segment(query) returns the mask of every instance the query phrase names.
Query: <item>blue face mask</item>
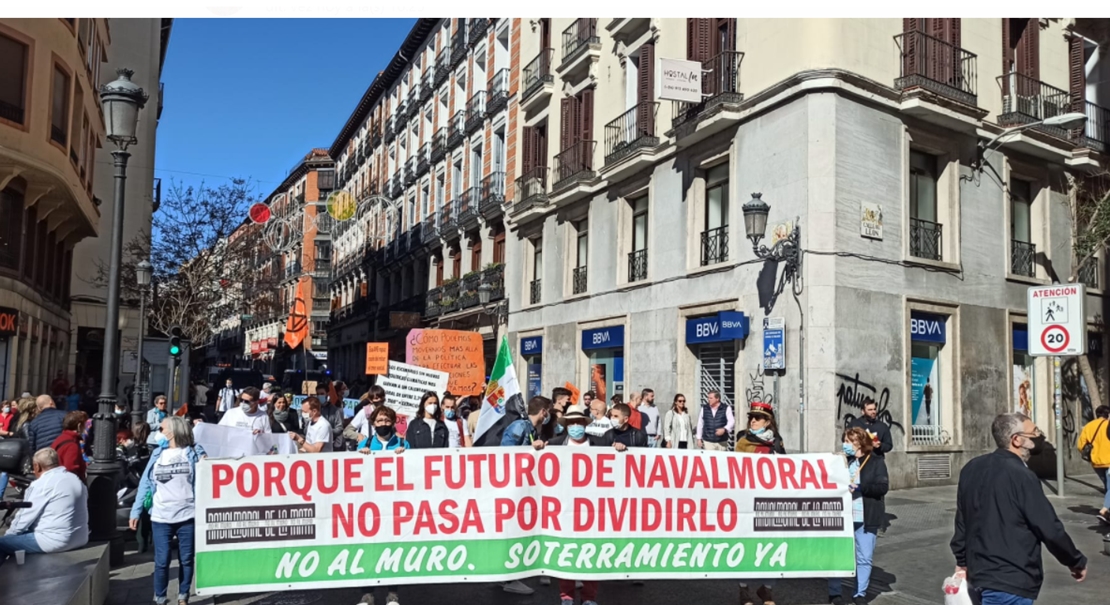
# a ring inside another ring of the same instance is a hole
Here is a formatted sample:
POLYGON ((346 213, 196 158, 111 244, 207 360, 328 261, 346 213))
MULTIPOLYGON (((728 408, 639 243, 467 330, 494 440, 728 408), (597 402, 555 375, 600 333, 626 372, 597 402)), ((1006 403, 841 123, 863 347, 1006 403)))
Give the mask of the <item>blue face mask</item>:
POLYGON ((163 447, 169 447, 169 439, 162 433, 160 432, 156 434, 155 438, 158 446, 163 447))
POLYGON ((158 410, 157 415, 159 419, 159 421, 164 420, 167 414, 166 412, 162 410, 158 410))
POLYGON ((842 443, 842 449, 846 456, 851 457, 856 457, 856 452, 853 446, 849 443, 842 443))
POLYGON ((579 424, 575 424, 567 427, 567 432, 570 438, 576 441, 580 441, 584 438, 585 434, 585 427, 579 424))
POLYGON ((448 409, 450 410, 445 410, 445 416, 447 420, 454 420, 456 415, 454 409, 448 409))
POLYGON ((750 432, 754 435, 761 435, 767 431, 767 427, 760 427, 762 428, 754 429, 750 429, 750 432))

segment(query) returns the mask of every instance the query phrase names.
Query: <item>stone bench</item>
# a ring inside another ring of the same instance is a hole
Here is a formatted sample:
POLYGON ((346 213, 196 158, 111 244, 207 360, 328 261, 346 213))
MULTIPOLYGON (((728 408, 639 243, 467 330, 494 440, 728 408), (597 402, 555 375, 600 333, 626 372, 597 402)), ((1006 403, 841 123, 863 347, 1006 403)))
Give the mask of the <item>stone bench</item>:
POLYGON ((47 554, 27 554, 24 566, 17 565, 13 555, 0 566, 0 604, 25 605, 104 605, 109 592, 109 554, 107 544, 97 543, 70 552, 47 554))

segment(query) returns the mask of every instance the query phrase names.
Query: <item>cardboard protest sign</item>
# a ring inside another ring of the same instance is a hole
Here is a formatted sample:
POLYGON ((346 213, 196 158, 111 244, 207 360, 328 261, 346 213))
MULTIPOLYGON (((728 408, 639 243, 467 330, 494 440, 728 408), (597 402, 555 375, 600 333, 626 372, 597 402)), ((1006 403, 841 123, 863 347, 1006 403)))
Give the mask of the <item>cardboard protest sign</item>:
POLYGON ((410 331, 406 341, 406 363, 417 366, 446 372, 450 377, 447 389, 453 393, 463 395, 472 395, 480 393, 485 377, 485 363, 482 337, 477 332, 449 330, 425 329, 415 329, 410 331))
POLYGON ((417 415, 421 396, 428 391, 434 391, 440 395, 448 388, 448 375, 441 371, 390 361, 388 375, 379 378, 377 382, 386 392, 386 404, 399 414, 410 416, 417 415))
POLYGON ((196 587, 199 595, 311 589, 460 582, 495 582, 544 575, 580 580, 811 577, 850 577, 856 572, 849 476, 842 457, 829 454, 767 456, 717 452, 553 447, 540 451, 522 448, 434 450, 258 457, 235 460, 201 460, 196 471, 196 587))
POLYGON ((200 423, 193 428, 195 442, 202 447, 209 458, 235 458, 243 456, 249 456, 273 454, 297 454, 297 447, 287 434, 261 433, 255 436, 250 429, 207 423, 200 423))
POLYGON ((366 345, 366 353, 365 374, 370 374, 380 375, 388 373, 388 343, 367 342, 366 345))
POLYGON ((308 396, 316 394, 317 381, 312 381, 306 380, 302 382, 302 395, 308 396))

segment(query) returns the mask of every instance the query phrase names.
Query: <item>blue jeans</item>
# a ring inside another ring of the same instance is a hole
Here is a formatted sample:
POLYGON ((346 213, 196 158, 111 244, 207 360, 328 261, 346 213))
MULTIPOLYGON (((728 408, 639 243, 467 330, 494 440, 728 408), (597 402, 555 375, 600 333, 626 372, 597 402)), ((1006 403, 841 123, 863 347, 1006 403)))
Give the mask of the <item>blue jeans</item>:
POLYGON ((659 441, 657 440, 657 436, 648 435, 648 448, 655 448, 659 447, 659 441))
POLYGON ((6 489, 8 484, 8 473, 4 472, 0 472, 0 500, 2 500, 6 489))
POLYGON ((1107 478, 1108 468, 1096 468, 1095 471, 1103 484, 1104 494, 1104 499, 1102 508, 1110 509, 1110 483, 1107 478))
POLYGON ((1034 605, 1034 600, 1003 592, 985 589, 980 592, 980 601, 981 605, 1034 605))
POLYGON ((195 521, 191 520, 171 524, 156 522, 152 523, 154 550, 154 582, 155 602, 163 604, 167 602, 167 592, 171 551, 171 538, 176 535, 178 542, 179 583, 178 592, 178 601, 187 601, 190 593, 193 579, 195 562, 194 557, 194 539, 195 521))
POLYGON ((15 552, 21 550, 30 553, 43 553, 43 551, 32 533, 27 533, 16 535, 6 535, 0 538, 0 564, 2 564, 4 559, 9 555, 14 555, 15 552))
MULTIPOLYGON (((866 532, 862 526, 855 530, 856 582, 856 590, 853 596, 865 596, 868 588, 872 569, 872 561, 877 538, 877 534, 866 532)), ((842 578, 834 578, 828 580, 828 591, 830 596, 841 596, 842 578)))

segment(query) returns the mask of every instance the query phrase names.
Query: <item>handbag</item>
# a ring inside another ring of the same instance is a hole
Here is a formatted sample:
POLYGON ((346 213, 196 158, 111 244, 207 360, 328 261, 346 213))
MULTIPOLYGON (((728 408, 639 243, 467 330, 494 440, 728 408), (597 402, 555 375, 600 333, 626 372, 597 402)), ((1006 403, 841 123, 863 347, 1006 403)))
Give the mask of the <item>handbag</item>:
POLYGON ((1084 461, 1089 462, 1091 461, 1091 455, 1093 451, 1094 444, 1094 440, 1097 439, 1099 431, 1106 424, 1107 420, 1104 419, 1095 432, 1090 441, 1081 448, 1081 456, 1084 461))

